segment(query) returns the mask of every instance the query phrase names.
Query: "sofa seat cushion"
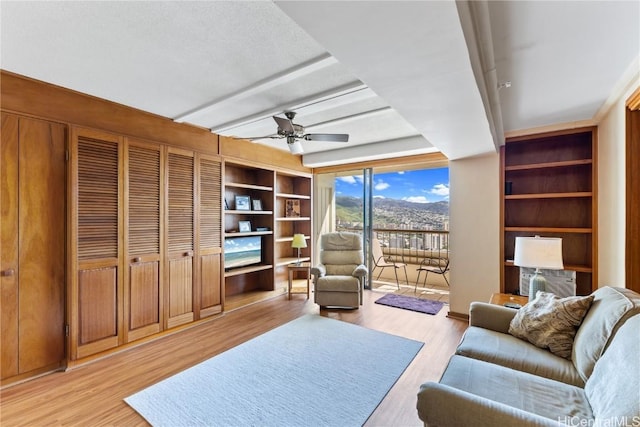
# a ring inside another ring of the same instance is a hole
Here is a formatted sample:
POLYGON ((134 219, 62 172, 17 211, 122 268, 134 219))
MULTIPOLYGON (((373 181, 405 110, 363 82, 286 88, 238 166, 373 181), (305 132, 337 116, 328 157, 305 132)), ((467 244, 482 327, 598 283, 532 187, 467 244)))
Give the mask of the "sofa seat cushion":
POLYGON ((527 412, 536 414, 555 421, 574 420, 592 420, 593 416, 590 405, 582 388, 482 361, 457 355, 454 355, 450 360, 445 372, 440 380, 441 384, 527 412))
POLYGON ((318 291, 347 292, 358 292, 360 288, 360 281, 357 277, 349 276, 341 276, 325 276, 318 279, 315 285, 315 290, 318 291))
POLYGON ((572 352, 572 359, 575 367, 585 381, 589 378, 596 362, 605 351, 616 332, 625 321, 640 312, 640 295, 629 289, 610 287, 602 287, 593 292, 594 300, 590 309, 578 330, 574 339, 574 344, 572 352))
POLYGON ((583 387, 584 382, 574 367, 571 361, 554 355, 547 350, 539 348, 529 343, 505 333, 498 332, 474 326, 470 326, 465 333, 461 342, 456 350, 456 354, 500 365, 509 368, 529 373, 576 386, 583 387))

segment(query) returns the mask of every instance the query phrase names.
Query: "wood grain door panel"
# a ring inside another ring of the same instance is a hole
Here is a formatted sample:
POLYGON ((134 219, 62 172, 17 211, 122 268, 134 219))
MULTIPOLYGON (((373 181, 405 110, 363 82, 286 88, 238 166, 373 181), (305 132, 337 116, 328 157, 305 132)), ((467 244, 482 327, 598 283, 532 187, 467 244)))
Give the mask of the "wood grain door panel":
POLYGON ((2 125, 0 155, 1 162, 0 167, 1 210, 0 225, 1 238, 0 245, 0 300, 1 308, 0 312, 1 332, 0 355, 0 367, 2 379, 10 377, 18 374, 18 351, 19 347, 18 332, 19 303, 18 296, 18 277, 19 271, 18 256, 18 219, 19 211, 18 192, 19 122, 16 116, 2 114, 2 125))
POLYGON ((194 320, 193 309, 193 258, 186 256, 178 259, 169 260, 169 320, 168 327, 171 328, 194 320))
POLYGON ((89 270, 80 270, 79 275, 79 305, 80 309, 79 324, 80 329, 79 338, 79 344, 84 345, 107 338, 117 337, 117 271, 115 267, 89 270))
POLYGON ((146 326, 159 324, 160 320, 159 315, 159 261, 137 263, 130 266, 130 309, 129 330, 132 331, 146 326))
POLYGON ((19 320, 20 354, 19 364, 21 372, 28 372, 42 367, 59 363, 64 359, 64 308, 66 220, 65 154, 66 150, 65 129, 63 125, 28 119, 20 119, 20 197, 19 243, 20 247, 20 313, 19 320))
POLYGON ((1 288, 0 295, 2 335, 0 346, 2 362, 0 368, 3 380, 18 375, 44 371, 61 366, 65 359, 64 322, 65 251, 65 226, 66 204, 65 176, 66 126, 59 124, 2 113, 1 182, 1 260, 0 270, 1 288))
POLYGON ((221 283, 221 277, 222 271, 221 267, 222 257, 221 250, 207 255, 201 255, 200 260, 200 266, 201 270, 200 278, 201 288, 200 311, 200 317, 206 317, 221 312, 222 306, 221 283))

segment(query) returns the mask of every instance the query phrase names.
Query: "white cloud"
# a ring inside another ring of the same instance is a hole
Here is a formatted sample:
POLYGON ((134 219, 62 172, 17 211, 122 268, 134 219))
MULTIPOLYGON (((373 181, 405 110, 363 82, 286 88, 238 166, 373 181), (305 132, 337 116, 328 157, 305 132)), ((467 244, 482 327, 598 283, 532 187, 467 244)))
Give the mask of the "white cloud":
POLYGON ((429 192, 429 194, 432 194, 440 196, 449 196, 449 185, 447 184, 437 184, 433 186, 433 187, 429 192))
POLYGON ((363 182, 363 176, 361 175, 357 175, 355 176, 347 176, 337 177, 337 179, 349 184, 355 185, 363 182))
POLYGON ((385 199, 385 197, 380 195, 376 195, 372 197, 375 199, 385 199))
POLYGON ((408 197, 404 197, 402 200, 413 203, 429 203, 428 199, 426 197, 422 196, 412 196, 408 197))
POLYGON ((405 173, 405 171, 398 171, 397 173, 400 175, 404 175, 405 173))
POLYGON ((390 187, 391 186, 387 183, 381 180, 380 180, 374 185, 374 189, 379 191, 384 190, 390 187))

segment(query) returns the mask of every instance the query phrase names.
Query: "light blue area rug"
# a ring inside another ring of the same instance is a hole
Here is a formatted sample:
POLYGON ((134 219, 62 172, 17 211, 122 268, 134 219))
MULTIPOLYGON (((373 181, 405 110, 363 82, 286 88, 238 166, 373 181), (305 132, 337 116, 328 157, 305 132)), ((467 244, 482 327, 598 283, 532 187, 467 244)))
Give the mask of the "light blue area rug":
POLYGON ((124 399, 153 426, 362 426, 422 347, 422 343, 316 315, 306 315, 270 331, 124 399))

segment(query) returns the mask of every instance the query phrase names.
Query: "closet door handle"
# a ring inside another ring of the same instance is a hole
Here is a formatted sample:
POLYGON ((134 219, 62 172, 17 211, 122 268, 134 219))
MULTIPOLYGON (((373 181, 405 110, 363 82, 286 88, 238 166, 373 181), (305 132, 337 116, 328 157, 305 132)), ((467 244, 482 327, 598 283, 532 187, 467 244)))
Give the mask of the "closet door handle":
POLYGON ((184 256, 187 257, 192 257, 193 255, 193 251, 188 251, 184 253, 184 256))
POLYGON ((8 269, 1 272, 0 271, 0 276, 3 277, 9 277, 14 275, 15 274, 15 270, 13 269, 8 269))
POLYGON ((140 263, 142 261, 141 257, 135 257, 133 260, 134 263, 140 263))

